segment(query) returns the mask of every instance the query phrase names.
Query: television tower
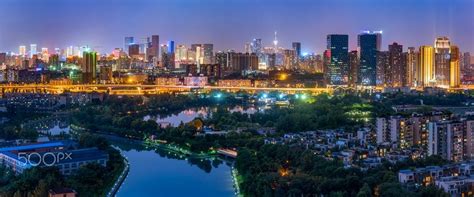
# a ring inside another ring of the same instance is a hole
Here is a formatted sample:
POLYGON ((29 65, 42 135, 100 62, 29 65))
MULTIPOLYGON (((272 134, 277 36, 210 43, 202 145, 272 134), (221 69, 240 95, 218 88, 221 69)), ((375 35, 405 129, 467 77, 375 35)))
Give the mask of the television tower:
POLYGON ((278 44, 277 33, 275 30, 273 43, 274 45, 274 49, 276 53, 278 49, 278 45, 277 47, 278 44))

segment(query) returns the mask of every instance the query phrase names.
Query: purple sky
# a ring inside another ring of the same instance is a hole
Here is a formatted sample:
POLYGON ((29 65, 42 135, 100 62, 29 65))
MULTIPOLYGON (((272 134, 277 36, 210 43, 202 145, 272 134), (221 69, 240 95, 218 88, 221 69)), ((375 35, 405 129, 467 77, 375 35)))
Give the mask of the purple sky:
POLYGON ((404 45, 405 51, 408 46, 432 45, 436 36, 445 34, 464 51, 474 52, 474 0, 469 0, 0 0, 0 51, 18 51, 18 46, 36 43, 38 47, 61 48, 71 45, 89 45, 102 52, 109 52, 116 47, 122 47, 124 36, 144 37, 154 34, 159 34, 161 43, 174 39, 177 44, 206 43, 213 43, 216 50, 234 49, 242 51, 245 43, 254 38, 262 38, 265 45, 270 45, 273 38, 273 32, 277 30, 281 46, 290 47, 292 41, 300 41, 304 52, 321 52, 326 46, 326 35, 331 33, 350 34, 350 48, 355 49, 357 42, 357 34, 362 30, 383 30, 383 48, 386 49, 389 43, 396 41, 404 45))

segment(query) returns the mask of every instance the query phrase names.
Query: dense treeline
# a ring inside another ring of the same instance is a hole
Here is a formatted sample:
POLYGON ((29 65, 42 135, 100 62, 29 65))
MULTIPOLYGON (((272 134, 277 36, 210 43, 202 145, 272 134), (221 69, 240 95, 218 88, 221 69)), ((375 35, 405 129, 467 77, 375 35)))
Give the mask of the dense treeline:
POLYGON ((420 93, 419 95, 413 94, 405 94, 400 93, 396 94, 385 94, 383 100, 386 104, 391 105, 418 105, 425 104, 423 105, 444 106, 460 106, 465 105, 465 102, 472 101, 470 95, 466 94, 450 93, 451 94, 442 93, 435 95, 424 95, 420 93))
POLYGON ((402 187, 398 182, 396 176, 396 172, 400 169, 409 166, 420 166, 442 164, 444 161, 436 157, 426 159, 415 162, 411 160, 403 163, 393 164, 386 162, 380 167, 366 171, 362 171, 356 168, 344 168, 341 161, 331 160, 314 155, 311 151, 279 145, 264 145, 256 148, 254 144, 240 150, 235 166, 239 172, 240 179, 242 180, 241 186, 241 190, 245 196, 316 196, 320 195, 331 196, 374 196, 376 192, 381 196, 448 196, 441 191, 432 187, 423 188, 418 191, 410 191, 402 187))

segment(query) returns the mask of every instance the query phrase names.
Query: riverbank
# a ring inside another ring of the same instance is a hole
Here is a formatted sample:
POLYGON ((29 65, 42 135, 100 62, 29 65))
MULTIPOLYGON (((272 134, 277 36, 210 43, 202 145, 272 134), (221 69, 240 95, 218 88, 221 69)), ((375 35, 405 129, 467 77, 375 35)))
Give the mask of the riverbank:
POLYGON ((182 154, 188 157, 199 158, 206 158, 218 156, 218 155, 217 151, 213 150, 209 150, 211 151, 197 153, 185 148, 175 144, 166 143, 159 140, 153 140, 147 139, 143 141, 143 143, 146 147, 159 148, 170 151, 175 153, 182 154))
POLYGON ((110 190, 107 195, 107 197, 111 197, 116 196, 116 194, 119 190, 126 178, 129 172, 130 166, 128 160, 124 154, 123 155, 122 151, 114 147, 116 150, 120 151, 120 155, 122 156, 124 164, 124 169, 123 169, 121 174, 119 175, 114 184, 110 190))

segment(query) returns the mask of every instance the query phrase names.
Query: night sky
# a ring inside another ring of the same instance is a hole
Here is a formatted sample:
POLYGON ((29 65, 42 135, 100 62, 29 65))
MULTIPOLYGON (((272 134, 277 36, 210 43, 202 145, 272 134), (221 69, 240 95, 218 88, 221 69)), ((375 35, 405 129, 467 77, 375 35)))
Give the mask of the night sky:
POLYGON ((264 45, 271 45, 274 31, 278 31, 280 46, 291 48, 291 41, 302 42, 303 51, 320 53, 326 46, 326 35, 332 33, 349 34, 350 49, 356 49, 357 35, 361 30, 383 30, 383 48, 386 49, 389 43, 396 41, 404 45, 405 51, 408 46, 432 45, 436 36, 445 34, 464 51, 474 52, 474 0, 0 0, 0 51, 9 51, 18 52, 18 46, 36 43, 38 47, 61 48, 71 45, 89 45, 102 52, 109 52, 114 48, 123 46, 124 36, 132 36, 143 38, 152 34, 159 34, 161 43, 174 39, 177 44, 206 43, 213 43, 215 50, 235 49, 243 52, 244 44, 254 38, 262 38, 264 45))

